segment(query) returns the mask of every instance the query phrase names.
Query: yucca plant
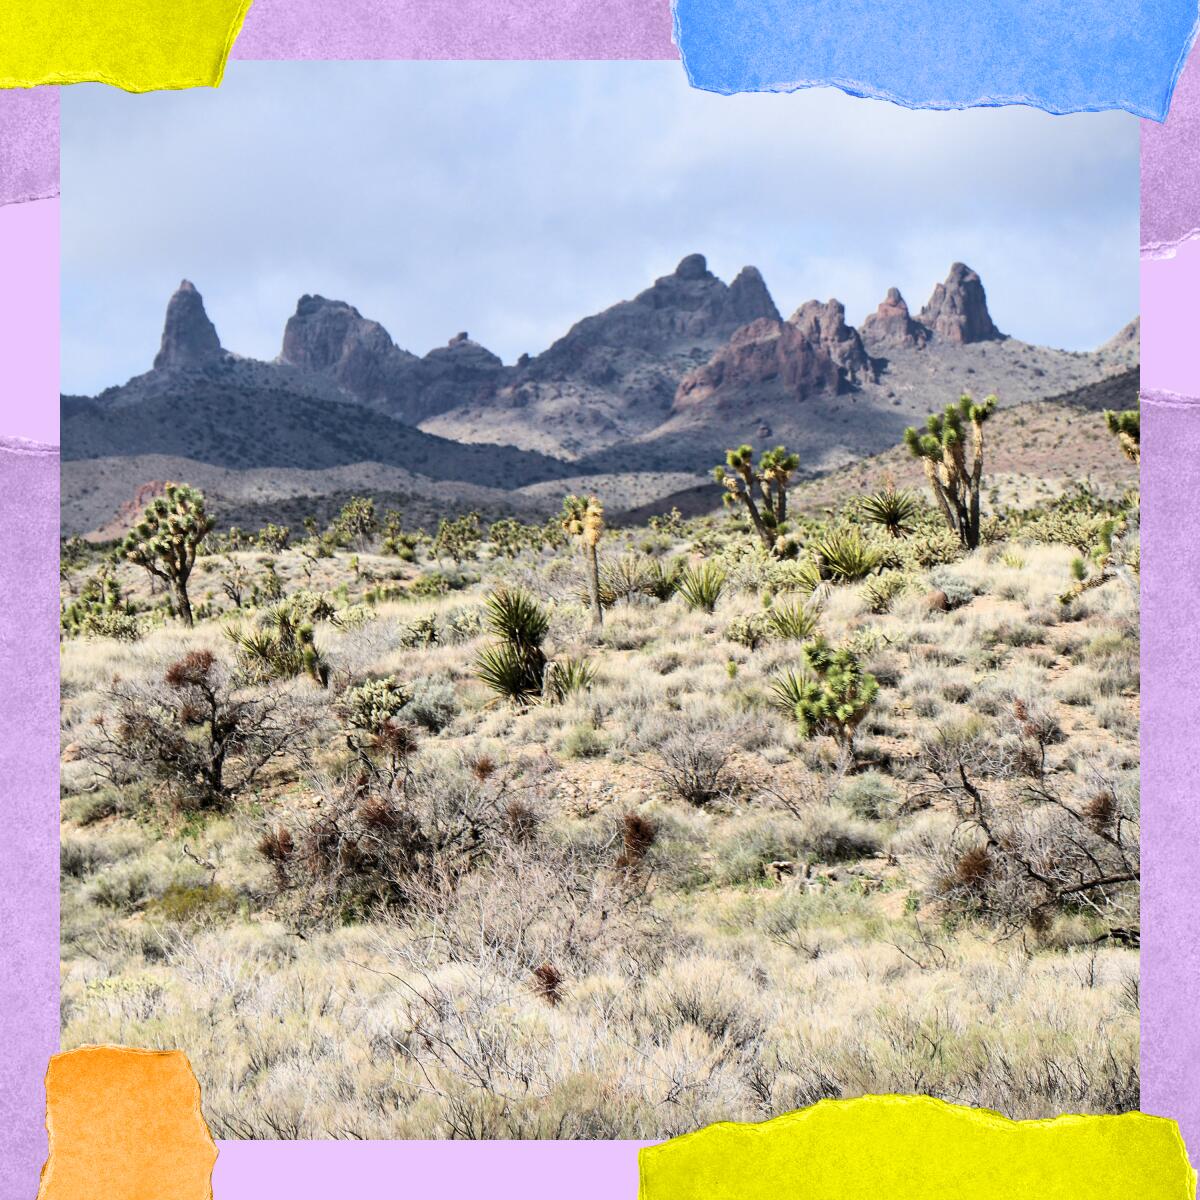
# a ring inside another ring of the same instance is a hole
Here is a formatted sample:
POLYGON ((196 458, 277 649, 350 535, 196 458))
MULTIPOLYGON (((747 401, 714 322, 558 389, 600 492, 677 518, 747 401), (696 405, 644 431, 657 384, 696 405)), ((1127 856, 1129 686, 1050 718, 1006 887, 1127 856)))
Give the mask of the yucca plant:
POLYGON ((821 611, 814 605, 793 600, 774 604, 767 610, 766 619, 771 632, 778 638, 784 640, 804 641, 815 633, 821 611))
POLYGON ((484 622, 488 630, 496 636, 521 649, 540 649, 549 628, 549 616, 534 597, 521 589, 501 589, 491 594, 484 604, 484 622))
POLYGON ((572 693, 588 691, 596 679, 595 668, 587 659, 566 657, 552 661, 545 672, 543 694, 546 699, 553 703, 563 703, 572 693))
POLYGON ((289 603, 283 602, 262 612, 259 627, 243 630, 237 626, 226 630, 226 635, 236 648, 239 662, 246 675, 258 682, 290 678, 305 673, 323 687, 328 686, 329 666, 315 644, 312 624, 304 619, 289 603))
POLYGON ((909 492, 898 491, 893 487, 888 487, 861 499, 858 505, 858 514, 868 522, 881 526, 892 538, 901 538, 913 532, 920 512, 918 502, 909 492))
POLYGON ((687 568, 681 576, 676 590, 689 609, 710 613, 714 612, 726 584, 726 574, 713 562, 705 562, 697 566, 687 568))
POLYGON ((528 704, 542 696, 547 657, 541 647, 549 628, 549 616, 534 597, 519 589, 502 589, 489 596, 484 607, 484 622, 487 629, 502 640, 482 650, 476 660, 476 676, 500 696, 518 704, 528 704))
POLYGON ((499 696, 519 705, 531 704, 541 696, 543 683, 542 664, 511 643, 499 642, 484 648, 478 655, 475 662, 475 675, 499 696))
POLYGON ((771 706, 789 717, 794 718, 798 706, 807 694, 806 690, 810 681, 805 673, 790 669, 780 673, 771 680, 771 706))
POLYGON ((868 543, 857 529, 834 529, 809 545, 823 577, 838 582, 852 582, 862 579, 874 572, 880 565, 884 557, 881 551, 868 543))

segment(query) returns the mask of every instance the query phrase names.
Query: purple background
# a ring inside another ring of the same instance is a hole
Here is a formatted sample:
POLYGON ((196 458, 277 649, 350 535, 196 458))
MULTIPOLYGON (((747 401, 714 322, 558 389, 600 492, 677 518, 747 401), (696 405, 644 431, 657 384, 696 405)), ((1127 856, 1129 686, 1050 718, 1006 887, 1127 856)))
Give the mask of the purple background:
MULTIPOLYGON (((1200 824, 1193 782, 1200 744, 1191 666, 1200 656, 1200 403, 1200 372, 1194 313, 1200 286, 1200 244, 1171 249, 1200 225, 1200 62, 1194 54, 1164 127, 1143 124, 1143 365, 1146 462, 1144 471, 1143 782, 1144 799, 1143 1110, 1177 1118, 1189 1143, 1200 1146, 1200 1023, 1194 1020, 1200 957, 1193 916, 1200 904, 1200 878, 1194 868, 1200 824)), ((6 824, 0 843, 0 1034, 0 1198, 33 1197, 46 1150, 42 1084, 47 1058, 57 1047, 57 546, 57 455, 48 449, 0 440, 0 671, 5 682, 0 705, 0 792, 6 824)), ((255 0, 234 54, 242 58, 674 58, 665 0, 346 0, 255 0)), ((223 1143, 213 1179, 216 1200, 306 1200, 346 1194, 522 1197, 632 1198, 637 1185, 636 1143, 326 1143, 223 1143)), ((57 204, 43 198, 57 193, 57 99, 52 91, 0 93, 0 424, 0 432, 51 441, 57 438, 57 204)))

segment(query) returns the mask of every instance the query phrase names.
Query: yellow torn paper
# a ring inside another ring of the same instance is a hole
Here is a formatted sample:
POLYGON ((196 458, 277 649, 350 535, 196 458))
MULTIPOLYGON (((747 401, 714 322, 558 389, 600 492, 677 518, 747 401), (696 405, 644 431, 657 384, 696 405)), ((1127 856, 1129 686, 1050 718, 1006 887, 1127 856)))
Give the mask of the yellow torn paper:
POLYGON ((98 1046, 82 1048, 51 1057, 46 1079, 49 1151, 36 1200, 212 1200, 211 1176, 218 1152, 200 1110, 200 1088, 183 1051, 157 1051, 98 1046))
POLYGON ((0 87, 11 88, 98 81, 133 92, 213 86, 220 83, 228 56, 252 0, 0 0, 0 87))
POLYGON ((826 1101, 760 1124, 721 1123, 640 1151, 641 1200, 891 1200, 1134 1200, 1195 1200, 1196 1179, 1175 1121, 1134 1113, 1115 1116, 1065 1116, 1050 1120, 1014 1122, 994 1112, 948 1104, 928 1097, 870 1096, 848 1101, 826 1101))

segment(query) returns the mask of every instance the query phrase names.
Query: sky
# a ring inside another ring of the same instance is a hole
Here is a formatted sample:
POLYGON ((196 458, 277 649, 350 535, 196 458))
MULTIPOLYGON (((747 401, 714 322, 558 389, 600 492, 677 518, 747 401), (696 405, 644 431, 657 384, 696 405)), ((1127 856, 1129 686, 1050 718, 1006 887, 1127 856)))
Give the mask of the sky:
POLYGON ((221 88, 133 96, 91 84, 62 89, 62 389, 88 395, 148 369, 158 346, 166 301, 183 277, 197 284, 226 349, 267 360, 278 355, 285 323, 304 292, 345 300, 384 325, 398 345, 421 354, 465 330, 508 362, 545 348, 576 320, 634 295, 692 251, 704 253, 715 274, 729 281, 745 263, 758 266, 785 317, 808 298, 843 300, 849 321, 858 325, 894 284, 915 313, 955 259, 980 272, 997 326, 1024 341, 1085 350, 1102 343, 1136 314, 1138 301, 1138 123, 1123 112, 1056 116, 1021 107, 921 113, 827 89, 727 97, 690 89, 677 63, 271 63, 230 61, 221 88))

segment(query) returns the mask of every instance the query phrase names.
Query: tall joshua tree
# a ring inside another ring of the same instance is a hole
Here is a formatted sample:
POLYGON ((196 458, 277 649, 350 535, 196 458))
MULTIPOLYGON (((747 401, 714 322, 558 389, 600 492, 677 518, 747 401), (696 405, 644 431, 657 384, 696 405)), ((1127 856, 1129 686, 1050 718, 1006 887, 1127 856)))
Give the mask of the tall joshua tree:
POLYGON ((799 466, 798 454, 790 453, 782 446, 766 451, 760 457, 757 468, 753 464, 753 448, 744 443, 736 449, 726 451, 726 465, 714 467, 713 476, 725 490, 724 502, 731 507, 741 504, 747 509, 753 526, 765 549, 771 554, 780 555, 785 545, 783 535, 787 514, 787 491, 792 476, 799 466))
POLYGON ((146 507, 141 516, 120 547, 120 553, 127 560, 143 568, 153 577, 163 580, 171 590, 178 615, 187 627, 193 625, 193 615, 187 591, 187 583, 194 565, 198 546, 212 529, 215 521, 206 513, 203 493, 187 484, 167 483, 163 495, 154 498, 146 507))
POLYGON ((926 433, 909 426, 904 435, 904 441, 914 456, 922 460, 929 486, 950 530, 956 533, 965 549, 978 548, 980 537, 980 500, 984 454, 983 425, 995 409, 998 399, 992 394, 978 405, 965 393, 956 404, 951 404, 940 414, 933 414, 926 421, 926 433), (969 424, 971 435, 970 458, 966 444, 966 429, 969 424))
POLYGON ((568 535, 579 538, 583 548, 587 573, 588 588, 593 626, 600 627, 603 621, 603 610, 600 591, 598 557, 598 545, 604 526, 604 516, 603 507, 596 496, 585 498, 571 494, 564 499, 561 523, 563 529, 568 535))

